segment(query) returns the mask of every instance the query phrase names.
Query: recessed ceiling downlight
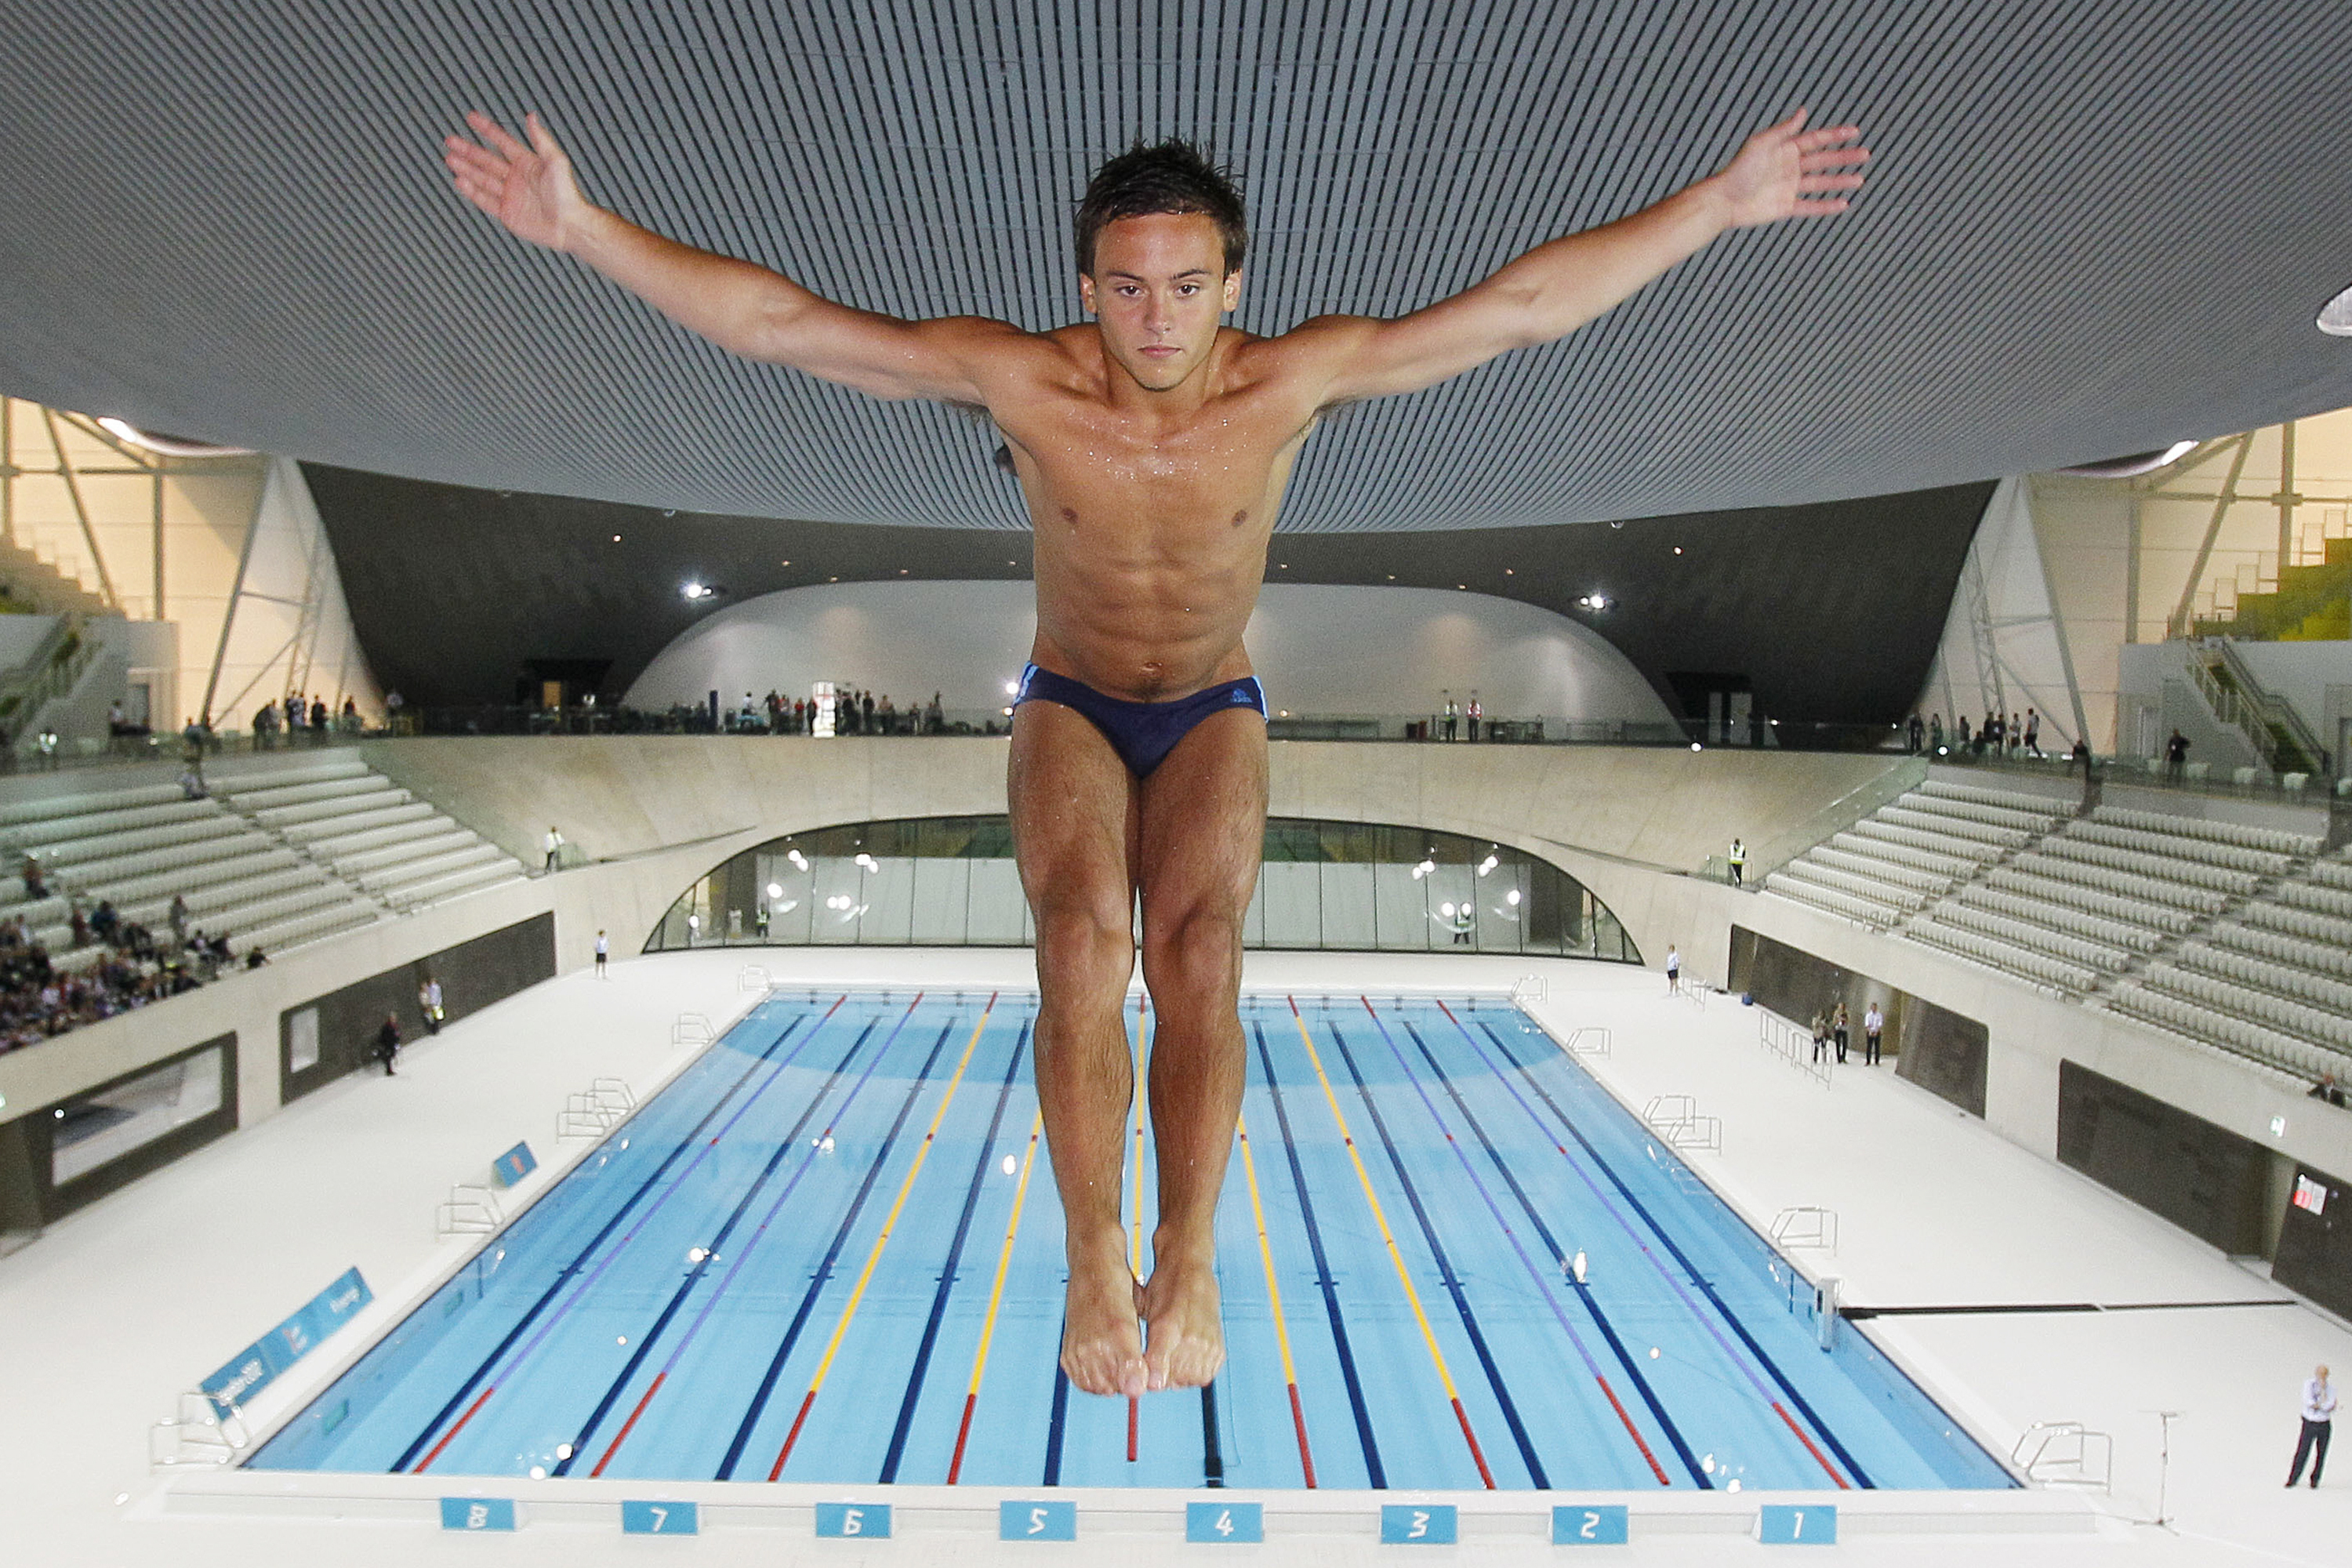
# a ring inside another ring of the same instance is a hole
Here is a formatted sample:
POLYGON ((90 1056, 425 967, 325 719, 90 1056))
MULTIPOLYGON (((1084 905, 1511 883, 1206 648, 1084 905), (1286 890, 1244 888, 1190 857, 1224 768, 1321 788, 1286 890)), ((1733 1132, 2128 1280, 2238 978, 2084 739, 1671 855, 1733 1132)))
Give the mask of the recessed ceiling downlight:
POLYGON ((2318 314, 2315 324, 2321 331, 2338 337, 2352 336, 2352 288, 2347 288, 2327 301, 2318 314))

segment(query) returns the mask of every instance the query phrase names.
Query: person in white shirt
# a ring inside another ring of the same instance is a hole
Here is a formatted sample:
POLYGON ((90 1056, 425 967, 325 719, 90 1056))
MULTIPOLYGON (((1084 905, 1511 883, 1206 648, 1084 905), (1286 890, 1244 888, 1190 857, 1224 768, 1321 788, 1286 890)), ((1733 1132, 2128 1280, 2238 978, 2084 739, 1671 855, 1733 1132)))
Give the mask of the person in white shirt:
POLYGON ((1670 945, 1664 966, 1670 994, 1678 994, 1681 962, 1677 947, 1670 945))
POLYGON ((2332 1419, 2338 1399, 2329 1381, 2329 1368, 2322 1363, 2302 1387, 2302 1430, 2285 1485, 2291 1489, 2301 1478, 2307 1457, 2311 1461, 2309 1486, 2315 1489, 2320 1483, 2332 1430, 2332 1419))
POLYGON ((594 949, 594 973, 599 979, 605 976, 609 951, 609 945, 606 932, 600 929, 595 939, 594 949))
POLYGON ((544 839, 545 858, 543 872, 551 872, 558 868, 560 853, 565 842, 563 837, 556 827, 550 826, 544 839))
POLYGON ((1863 1020, 1865 1050, 1864 1060, 1866 1065, 1878 1065, 1881 1058, 1881 1044, 1885 1024, 1884 1014, 1874 1000, 1867 1008, 1863 1020))

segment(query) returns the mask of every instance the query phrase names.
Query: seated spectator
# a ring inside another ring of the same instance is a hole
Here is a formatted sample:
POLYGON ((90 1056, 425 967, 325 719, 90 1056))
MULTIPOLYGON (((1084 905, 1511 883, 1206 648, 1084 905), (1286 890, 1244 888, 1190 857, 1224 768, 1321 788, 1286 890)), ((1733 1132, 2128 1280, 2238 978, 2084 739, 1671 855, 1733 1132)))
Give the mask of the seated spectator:
POLYGON ((248 950, 246 957, 245 967, 249 971, 264 966, 268 961, 263 950, 257 947, 248 950))
POLYGON ((77 950, 88 945, 90 940, 91 927, 79 900, 75 900, 70 906, 69 921, 71 935, 71 946, 77 950))
POLYGON ((89 918, 90 929, 100 942, 111 946, 116 944, 121 917, 109 900, 102 899, 89 918))
POLYGON ((28 851, 23 858, 20 875, 27 898, 33 900, 40 900, 47 896, 44 873, 36 857, 28 851))
POLYGON ((184 769, 178 780, 184 800, 198 800, 207 797, 208 789, 201 773, 194 765, 184 769))
POLYGON ((2324 1071, 2318 1079, 2307 1092, 2307 1097, 2319 1100, 2325 1103, 2340 1108, 2347 1105, 2346 1094, 2332 1071, 2324 1071))

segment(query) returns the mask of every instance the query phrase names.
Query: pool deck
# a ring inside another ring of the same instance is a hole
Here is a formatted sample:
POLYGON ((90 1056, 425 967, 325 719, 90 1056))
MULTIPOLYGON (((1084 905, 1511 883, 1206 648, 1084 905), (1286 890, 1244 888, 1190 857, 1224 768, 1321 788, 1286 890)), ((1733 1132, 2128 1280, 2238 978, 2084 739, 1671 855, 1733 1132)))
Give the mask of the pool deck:
MULTIPOLYGON (((1879 1307, 2091 1302, 2147 1310, 1879 1317, 1869 1331, 1997 1451, 2036 1420, 2078 1420, 2114 1437, 2113 1494, 1881 1494, 1844 1497, 1843 1557, 1874 1563, 2338 1563, 2352 1523, 2352 1458, 2320 1491, 2280 1488, 2295 1429, 2294 1390, 2315 1360, 2352 1373, 2352 1331, 2304 1306, 2176 1307, 2167 1303, 2275 1300, 2276 1286, 2087 1180, 2018 1148, 1886 1070, 1844 1069, 1827 1089, 1758 1047, 1754 1015, 1720 995, 1705 1007, 1667 1000, 1657 974, 1607 965, 1398 955, 1252 954, 1251 988, 1327 993, 1496 987, 1540 972, 1548 994, 1530 1009, 1553 1030, 1607 1026, 1612 1051, 1585 1064, 1635 1110, 1655 1093, 1688 1093, 1723 1121, 1723 1152, 1685 1157, 1759 1225, 1784 1207, 1818 1204, 1839 1213, 1839 1250, 1801 1255, 1809 1272, 1839 1275, 1848 1304, 1879 1307), (2172 1427, 2167 1530, 2136 1523, 2157 1508, 2158 1408, 2183 1412, 2172 1427)), ((738 983, 747 963, 783 982, 1025 987, 1032 983, 1026 952, 736 951, 617 962, 607 982, 582 973, 533 989, 411 1048, 396 1079, 356 1075, 67 1219, 0 1265, 0 1348, 13 1418, 0 1432, 0 1489, 13 1562, 245 1565, 262 1549, 357 1564, 435 1563, 485 1551, 512 1563, 573 1563, 610 1531, 625 1482, 514 1483, 527 1526, 492 1548, 449 1541, 408 1479, 149 1470, 149 1429, 183 1390, 355 1263, 381 1300, 271 1391, 281 1407, 310 1393, 464 1255, 461 1243, 435 1241, 431 1213, 454 1181, 480 1181, 492 1156, 527 1136, 546 1165, 533 1190, 560 1167, 553 1120, 564 1096, 607 1074, 650 1093, 691 1054, 669 1041, 679 1013, 701 1013, 719 1030, 753 998, 738 983)), ((933 1561, 943 1542, 978 1560, 1024 1561, 1025 1547, 994 1541, 993 1496, 907 1488, 892 1543, 813 1541, 807 1508, 820 1489, 712 1489, 705 1535, 683 1551, 702 1562, 933 1561)), ((1378 1541, 1377 1500, 1366 1494, 1266 1494, 1268 1552, 1288 1564, 1356 1561, 1378 1541)), ((1762 1497, 1638 1498, 1630 1557, 1656 1564, 1719 1560, 1762 1497)), ((1125 1561, 1152 1564, 1188 1556, 1178 1495, 1129 1493, 1082 1515, 1081 1534, 1117 1540, 1125 1561)), ((1463 1498, 1463 1540, 1495 1563, 1549 1560, 1542 1496, 1463 1498)))

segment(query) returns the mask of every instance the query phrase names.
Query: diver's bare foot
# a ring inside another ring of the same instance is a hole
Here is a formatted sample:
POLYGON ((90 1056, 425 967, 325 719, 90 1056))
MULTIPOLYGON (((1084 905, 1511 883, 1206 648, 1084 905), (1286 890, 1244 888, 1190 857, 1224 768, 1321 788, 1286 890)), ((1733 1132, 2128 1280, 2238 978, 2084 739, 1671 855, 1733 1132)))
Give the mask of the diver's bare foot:
POLYGON ((1199 1387, 1212 1383, 1224 1359, 1220 1292, 1214 1269, 1213 1240, 1193 1244, 1156 1246, 1153 1273, 1142 1290, 1142 1310, 1148 1332, 1146 1356, 1150 1388, 1199 1387))
POLYGON ((1090 1246, 1071 1245, 1061 1364, 1072 1384, 1087 1393, 1101 1395, 1139 1395, 1149 1384, 1139 1319, 1141 1304, 1140 1291, 1129 1268, 1123 1239, 1114 1227, 1106 1239, 1090 1246))

